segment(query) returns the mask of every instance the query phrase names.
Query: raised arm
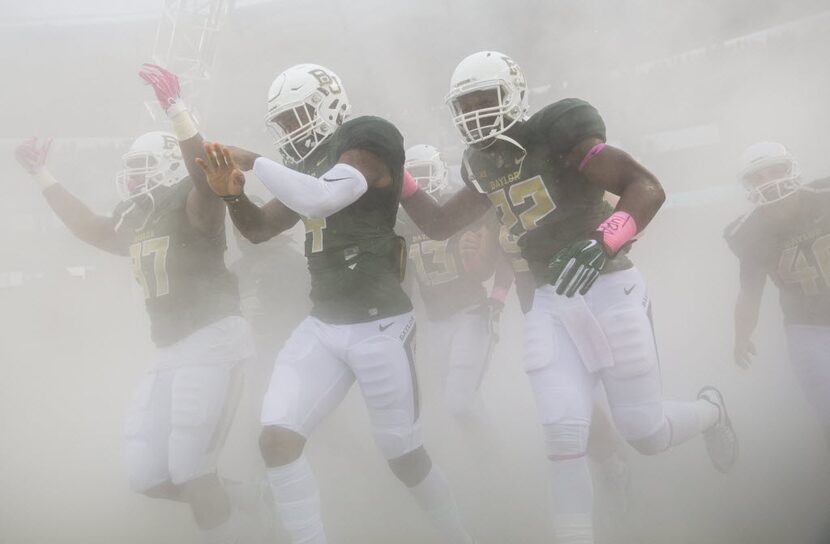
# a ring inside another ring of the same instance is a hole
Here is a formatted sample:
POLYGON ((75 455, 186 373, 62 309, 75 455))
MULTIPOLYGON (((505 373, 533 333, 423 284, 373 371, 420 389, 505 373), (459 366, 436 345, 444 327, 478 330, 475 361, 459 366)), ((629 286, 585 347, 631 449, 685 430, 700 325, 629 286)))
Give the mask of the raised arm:
POLYGON ((119 255, 126 255, 126 248, 118 242, 112 218, 95 214, 81 201, 61 185, 48 170, 45 165, 51 141, 39 142, 34 137, 16 148, 16 159, 38 185, 48 204, 68 229, 79 239, 102 250, 119 255))
POLYGON ((218 144, 204 143, 203 148, 204 158, 198 156, 195 161, 213 192, 226 202, 233 223, 243 236, 253 243, 261 243, 294 226, 300 219, 299 215, 274 198, 261 208, 248 199, 244 192, 245 178, 242 170, 250 170, 259 156, 249 151, 218 144))
POLYGON ((224 205, 215 195, 208 184, 204 171, 197 166, 196 158, 205 159, 203 141, 195 121, 180 95, 180 88, 177 76, 157 65, 145 64, 138 75, 152 87, 160 105, 170 120, 180 147, 188 173, 193 183, 193 188, 187 198, 186 211, 189 221, 201 231, 208 234, 215 234, 224 227, 224 205))

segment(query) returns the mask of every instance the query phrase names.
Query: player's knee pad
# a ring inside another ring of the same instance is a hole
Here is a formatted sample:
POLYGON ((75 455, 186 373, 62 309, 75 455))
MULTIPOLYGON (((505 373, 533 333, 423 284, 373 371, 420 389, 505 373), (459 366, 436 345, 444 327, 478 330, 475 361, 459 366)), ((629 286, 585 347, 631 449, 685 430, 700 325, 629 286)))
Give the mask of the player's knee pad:
POLYGON ((621 436, 630 443, 647 439, 660 432, 663 427, 668 425, 663 410, 661 399, 649 399, 637 404, 621 405, 611 405, 611 411, 616 426, 621 436))
POLYGON ((163 451, 146 442, 136 439, 128 439, 125 448, 125 457, 128 481, 131 489, 135 492, 145 494, 170 479, 167 457, 163 451))
POLYGON ((636 439, 628 439, 629 444, 640 453, 644 455, 655 455, 661 453, 667 449, 671 443, 671 428, 667 422, 655 432, 648 436, 636 439))
POLYGON ((393 459, 419 448, 422 444, 419 421, 410 421, 411 414, 400 414, 401 417, 394 417, 393 413, 387 413, 383 415, 374 415, 372 423, 372 432, 376 444, 386 459, 393 459), (382 417, 389 421, 379 421, 382 417))
POLYGON ((179 371, 175 378, 171 418, 172 428, 169 440, 169 469, 171 481, 175 484, 185 483, 215 472, 217 463, 238 399, 239 374, 223 368, 208 368, 194 367, 179 371))
POLYGON ((216 472, 219 451, 215 448, 211 449, 206 449, 200 440, 191 440, 187 437, 179 436, 172 436, 168 465, 171 482, 176 485, 181 485, 216 472))
POLYGON ((267 426, 262 428, 259 439, 259 446, 262 457, 268 467, 272 467, 286 465, 296 460, 302 453, 306 440, 303 436, 289 429, 277 426, 267 426))
POLYGON ((389 467, 398 479, 408 487, 414 487, 424 480, 431 470, 432 464, 430 457, 422 445, 414 450, 388 461, 389 467))
POLYGON ((543 425, 543 429, 547 456, 552 461, 564 461, 586 456, 589 432, 589 421, 579 419, 564 419, 556 423, 543 425))
POLYGON ((263 426, 290 425, 298 424, 295 407, 301 390, 301 378, 291 365, 282 364, 278 362, 273 370, 269 385, 262 403, 260 421, 263 426))

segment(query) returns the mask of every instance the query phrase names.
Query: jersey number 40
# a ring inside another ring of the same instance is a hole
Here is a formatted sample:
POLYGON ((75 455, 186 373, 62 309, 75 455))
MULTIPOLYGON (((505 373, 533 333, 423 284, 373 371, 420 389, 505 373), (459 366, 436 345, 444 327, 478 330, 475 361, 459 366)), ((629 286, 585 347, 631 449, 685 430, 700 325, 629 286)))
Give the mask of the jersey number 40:
POLYGON ((830 233, 816 239, 807 250, 803 251, 801 245, 796 245, 787 248, 782 252, 779 264, 779 274, 782 280, 787 283, 800 283, 803 292, 807 295, 815 295, 822 291, 830 289, 830 233), (819 286, 819 279, 823 279, 824 286, 819 286), (811 265, 810 261, 814 262, 816 266, 811 265))

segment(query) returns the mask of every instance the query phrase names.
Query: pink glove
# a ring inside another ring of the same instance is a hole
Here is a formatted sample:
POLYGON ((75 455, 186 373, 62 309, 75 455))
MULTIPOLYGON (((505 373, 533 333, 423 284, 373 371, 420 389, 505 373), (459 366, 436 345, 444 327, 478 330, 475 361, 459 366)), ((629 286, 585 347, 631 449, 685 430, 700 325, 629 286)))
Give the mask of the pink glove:
POLYGON ((419 188, 417 183, 408 171, 404 168, 402 188, 400 200, 405 200, 411 197, 419 188))
POLYGON ((171 107, 181 104, 180 87, 177 76, 171 72, 157 65, 151 64, 144 64, 143 69, 139 71, 139 76, 148 84, 152 86, 158 101, 162 108, 170 115, 170 111, 171 107))
POLYGON ((30 174, 34 174, 44 167, 52 141, 52 139, 47 139, 39 146, 37 139, 33 137, 19 145, 15 151, 15 157, 22 167, 27 170, 30 174))

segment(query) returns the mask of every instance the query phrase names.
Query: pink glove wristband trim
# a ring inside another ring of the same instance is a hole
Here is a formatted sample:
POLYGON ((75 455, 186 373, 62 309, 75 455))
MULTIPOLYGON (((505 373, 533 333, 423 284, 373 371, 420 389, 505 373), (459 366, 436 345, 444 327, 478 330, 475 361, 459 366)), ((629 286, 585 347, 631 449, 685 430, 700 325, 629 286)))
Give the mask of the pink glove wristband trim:
POLYGON ((606 143, 599 143, 595 145, 588 151, 579 164, 577 170, 581 172, 589 161, 593 158, 606 147, 606 143))
POLYGON ((607 248, 614 254, 616 253, 638 233, 637 226, 633 217, 625 211, 616 211, 601 224, 597 227, 597 231, 602 233, 602 241, 607 248))
POLYGON ((490 298, 497 300, 502 303, 504 303, 506 299, 508 294, 508 290, 503 287, 494 287, 490 294, 490 298))
POLYGON ((411 197, 419 188, 415 180, 408 171, 404 169, 403 178, 402 189, 401 193, 400 200, 405 200, 411 197))

